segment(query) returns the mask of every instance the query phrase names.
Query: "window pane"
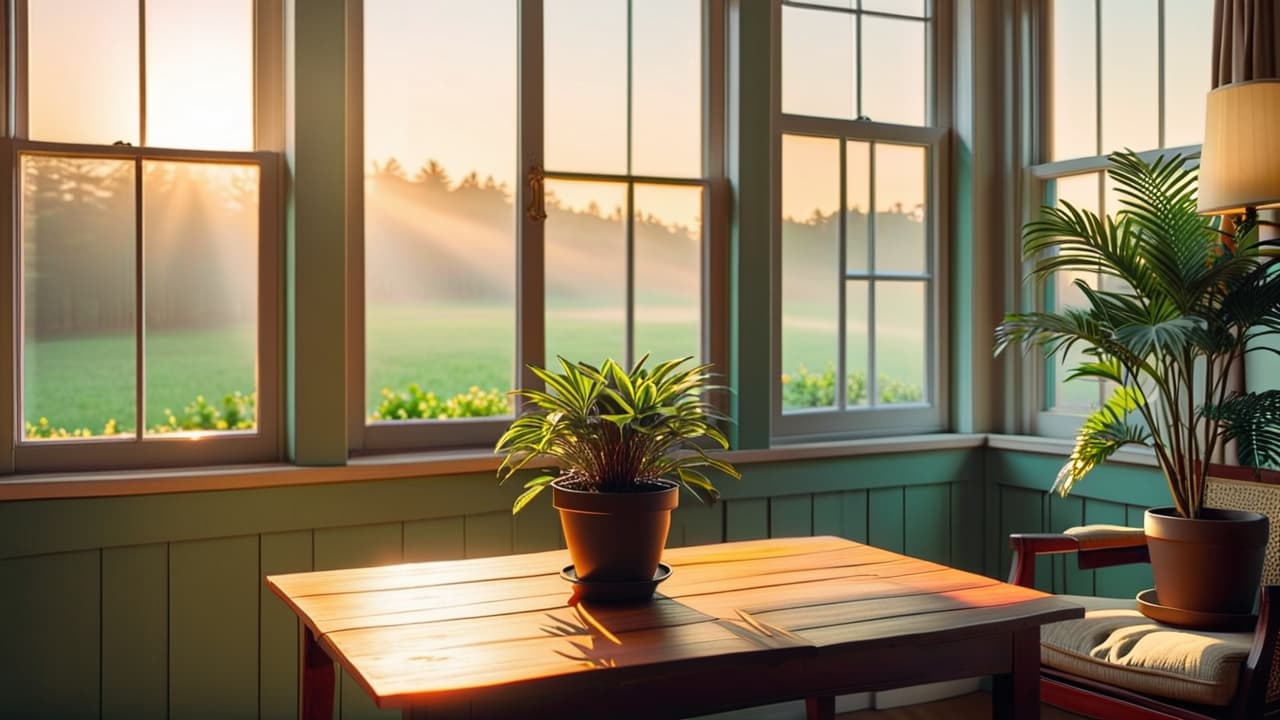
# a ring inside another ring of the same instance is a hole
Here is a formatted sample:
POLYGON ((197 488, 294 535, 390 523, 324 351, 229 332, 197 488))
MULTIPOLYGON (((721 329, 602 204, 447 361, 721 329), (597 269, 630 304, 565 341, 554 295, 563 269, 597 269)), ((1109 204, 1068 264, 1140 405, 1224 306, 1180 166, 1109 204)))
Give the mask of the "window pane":
MULTIPOLYGON (((627 0, 548 0, 544 7, 544 122, 546 167, 553 170, 623 174, 627 169, 627 0)), ((465 55, 470 62, 475 55, 468 51, 465 55)))
POLYGON ((875 283, 875 360, 877 376, 874 390, 877 404, 896 404, 924 402, 926 398, 925 365, 928 345, 926 331, 927 316, 926 312, 927 286, 925 282, 890 282, 883 281, 875 283))
POLYGON ((1125 0, 1102 2, 1100 28, 1102 80, 1102 151, 1110 152, 1127 148, 1140 150, 1158 147, 1158 67, 1159 59, 1157 5, 1156 0, 1125 0))
POLYGON ((856 48, 855 16, 851 14, 791 7, 782 7, 782 111, 786 113, 851 119, 855 117, 855 88, 854 67, 856 48))
POLYGON ((1096 57, 1097 37, 1096 6, 1094 0, 1052 0, 1053 48, 1050 71, 1052 76, 1052 160, 1097 155, 1097 66, 1096 57))
POLYGON ((845 365, 847 388, 847 407, 868 406, 870 386, 868 381, 870 324, 869 309, 869 282, 864 280, 846 281, 846 304, 845 324, 846 330, 845 365))
POLYGON ((547 363, 559 368, 556 358, 559 354, 571 361, 582 361, 597 365, 608 357, 625 363, 626 307, 626 184, 610 183, 548 180, 546 184, 548 216, 545 229, 546 335, 547 363))
POLYGON ((58 437, 60 432, 98 435, 113 431, 132 433, 135 427, 136 321, 135 279, 136 275, 135 184, 134 161, 55 157, 25 156, 21 157, 22 186, 22 416, 30 438, 58 437))
POLYGON ((657 360, 688 356, 701 359, 701 290, 702 214, 703 192, 701 187, 645 185, 637 184, 634 188, 635 267, 634 354, 636 359, 649 352, 657 360))
POLYGON ((517 58, 516 3, 510 0, 460 3, 449 0, 380 0, 365 3, 365 212, 366 412, 376 419, 484 415, 508 412, 505 392, 512 387, 515 369, 515 227, 517 58), (483 401, 446 403, 460 396, 474 398, 473 387, 486 395, 483 401), (384 392, 393 395, 384 407, 384 392))
POLYGON ((870 143, 850 140, 846 145, 846 269, 851 272, 865 272, 870 268, 868 236, 871 218, 870 190, 871 186, 870 143))
POLYGON ((926 271, 926 152, 924 147, 876 143, 875 148, 875 268, 877 272, 910 272, 921 273, 926 271))
POLYGON ((647 0, 632 4, 632 174, 675 177, 699 177, 702 171, 702 6, 701 0, 647 0))
POLYGON ((1175 147, 1201 143, 1203 139, 1206 95, 1210 88, 1211 77, 1213 0, 1179 0, 1164 3, 1165 43, 1164 69, 1165 109, 1165 147, 1175 147))
POLYGON ((259 169, 253 165, 144 161, 143 171, 144 333, 146 402, 144 424, 147 432, 249 430, 255 427, 259 214, 259 169))
POLYGON ((38 0, 28 3, 28 53, 29 137, 34 140, 105 144, 122 141, 139 144, 139 71, 138 0, 38 0))
POLYGON ((839 188, 839 139, 784 135, 782 139, 782 359, 783 409, 793 410, 811 407, 829 407, 835 404, 835 378, 838 347, 837 342, 839 257, 837 216, 840 205, 839 188))
POLYGON ((150 146, 193 148, 215 150, 252 150, 254 145, 253 0, 146 0, 146 143, 150 146))
MULTIPOLYGON (((1098 383, 1088 380, 1064 381, 1067 371, 1084 361, 1083 347, 1077 344, 1063 358, 1061 362, 1053 359, 1053 407, 1058 410, 1076 412, 1097 406, 1100 392, 1098 383)), ((1054 191, 1057 203, 1061 205, 1064 201, 1079 209, 1097 213, 1099 209, 1099 183, 1102 177, 1098 172, 1059 178, 1054 182, 1054 191)), ((1053 294, 1050 305, 1055 309, 1086 307, 1087 303, 1084 295, 1074 283, 1080 280, 1095 288, 1100 285, 1097 272, 1077 271, 1060 271, 1054 275, 1053 294)))
POLYGON ((928 123, 926 112, 927 76, 925 68, 927 57, 925 46, 926 24, 921 21, 903 20, 863 15, 862 22, 861 74, 861 113, 874 121, 910 125, 924 125, 928 123))
POLYGON ((861 0, 861 9, 865 11, 881 12, 920 17, 926 17, 926 7, 925 0, 861 0))

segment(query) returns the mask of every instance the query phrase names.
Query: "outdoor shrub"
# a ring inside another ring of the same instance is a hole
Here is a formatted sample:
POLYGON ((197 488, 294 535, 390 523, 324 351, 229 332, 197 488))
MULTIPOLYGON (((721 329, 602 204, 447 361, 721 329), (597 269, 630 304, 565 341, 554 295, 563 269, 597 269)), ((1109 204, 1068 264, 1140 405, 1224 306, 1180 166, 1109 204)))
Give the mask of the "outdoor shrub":
POLYGON ((370 419, 378 420, 440 419, 495 416, 509 414, 512 410, 507 396, 496 389, 485 391, 473 385, 466 393, 456 395, 446 400, 441 400, 434 392, 422 390, 418 384, 412 383, 405 392, 396 392, 388 388, 381 389, 382 401, 370 419))
POLYGON ((180 415, 176 415, 166 407, 166 421, 151 428, 151 432, 160 433, 206 430, 240 430, 253 429, 255 425, 255 402, 253 393, 247 395, 237 391, 223 396, 221 407, 209 404, 203 395, 198 395, 194 401, 184 406, 180 415))
MULTIPOLYGON (((784 406, 801 408, 816 407, 828 407, 835 404, 835 366, 829 363, 823 372, 810 371, 803 363, 795 373, 785 373, 782 377, 784 406)), ((923 392, 920 387, 891 378, 882 372, 878 377, 879 403, 884 404, 918 402, 923 399, 923 392)), ((847 396, 850 406, 866 403, 868 390, 865 371, 856 371, 849 374, 847 380, 847 396)))

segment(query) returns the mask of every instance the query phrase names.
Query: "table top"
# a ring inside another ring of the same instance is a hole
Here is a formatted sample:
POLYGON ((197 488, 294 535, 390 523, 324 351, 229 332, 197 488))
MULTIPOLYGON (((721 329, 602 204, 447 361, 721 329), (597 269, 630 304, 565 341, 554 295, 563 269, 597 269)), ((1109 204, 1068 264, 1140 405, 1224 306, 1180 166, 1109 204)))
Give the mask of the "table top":
POLYGON ((526 693, 539 683, 563 689, 580 674, 609 669, 610 679, 634 683, 678 669, 695 672, 703 662, 730 669, 731 661, 785 663, 808 654, 963 641, 967 636, 1019 630, 1082 614, 1079 606, 1044 593, 839 538, 815 537, 764 540, 668 549, 662 559, 674 569, 650 603, 626 606, 573 603, 572 587, 558 573, 570 562, 566 551, 270 576, 266 582, 300 617, 330 654, 342 664, 382 708, 463 701, 482 690, 487 702, 512 687, 526 693))

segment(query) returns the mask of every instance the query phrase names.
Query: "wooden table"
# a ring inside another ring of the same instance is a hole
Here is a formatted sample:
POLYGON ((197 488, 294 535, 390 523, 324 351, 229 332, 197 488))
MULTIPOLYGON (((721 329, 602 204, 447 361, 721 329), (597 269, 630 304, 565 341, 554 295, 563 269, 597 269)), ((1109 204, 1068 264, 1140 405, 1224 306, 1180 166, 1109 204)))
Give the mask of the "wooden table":
POLYGON ((838 538, 818 537, 742 542, 667 550, 663 559, 675 569, 652 602, 632 607, 572 604, 571 586, 557 575, 569 561, 564 551, 490 558, 271 576, 265 581, 303 620, 299 709, 304 718, 332 718, 336 659, 382 708, 402 707, 406 717, 681 717, 800 698, 827 698, 809 701, 810 716, 831 716, 833 695, 993 674, 995 718, 1038 718, 1039 625, 1084 614, 1081 607, 1057 597, 838 538))

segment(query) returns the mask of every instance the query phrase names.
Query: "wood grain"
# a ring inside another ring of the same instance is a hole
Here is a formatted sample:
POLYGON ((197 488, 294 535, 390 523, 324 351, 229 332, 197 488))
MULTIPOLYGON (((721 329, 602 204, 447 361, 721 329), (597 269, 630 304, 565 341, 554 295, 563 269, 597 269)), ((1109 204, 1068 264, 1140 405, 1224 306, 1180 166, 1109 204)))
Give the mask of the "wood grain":
POLYGON ((677 695, 664 701, 698 712, 830 691, 857 690, 860 685, 1010 671, 1014 635, 1049 621, 1082 615, 1078 606, 1039 592, 834 537, 764 540, 671 549, 663 557, 675 570, 651 603, 630 606, 572 605, 570 587, 557 574, 569 561, 564 551, 267 577, 267 582, 315 634, 319 644, 347 670, 381 707, 423 707, 475 717, 521 710, 563 692, 575 692, 575 703, 599 702, 613 714, 642 716, 656 707, 646 694, 655 682, 677 695), (723 673, 736 679, 719 695, 705 692, 707 679, 723 673), (930 648, 949 657, 946 668, 930 667, 930 648))

